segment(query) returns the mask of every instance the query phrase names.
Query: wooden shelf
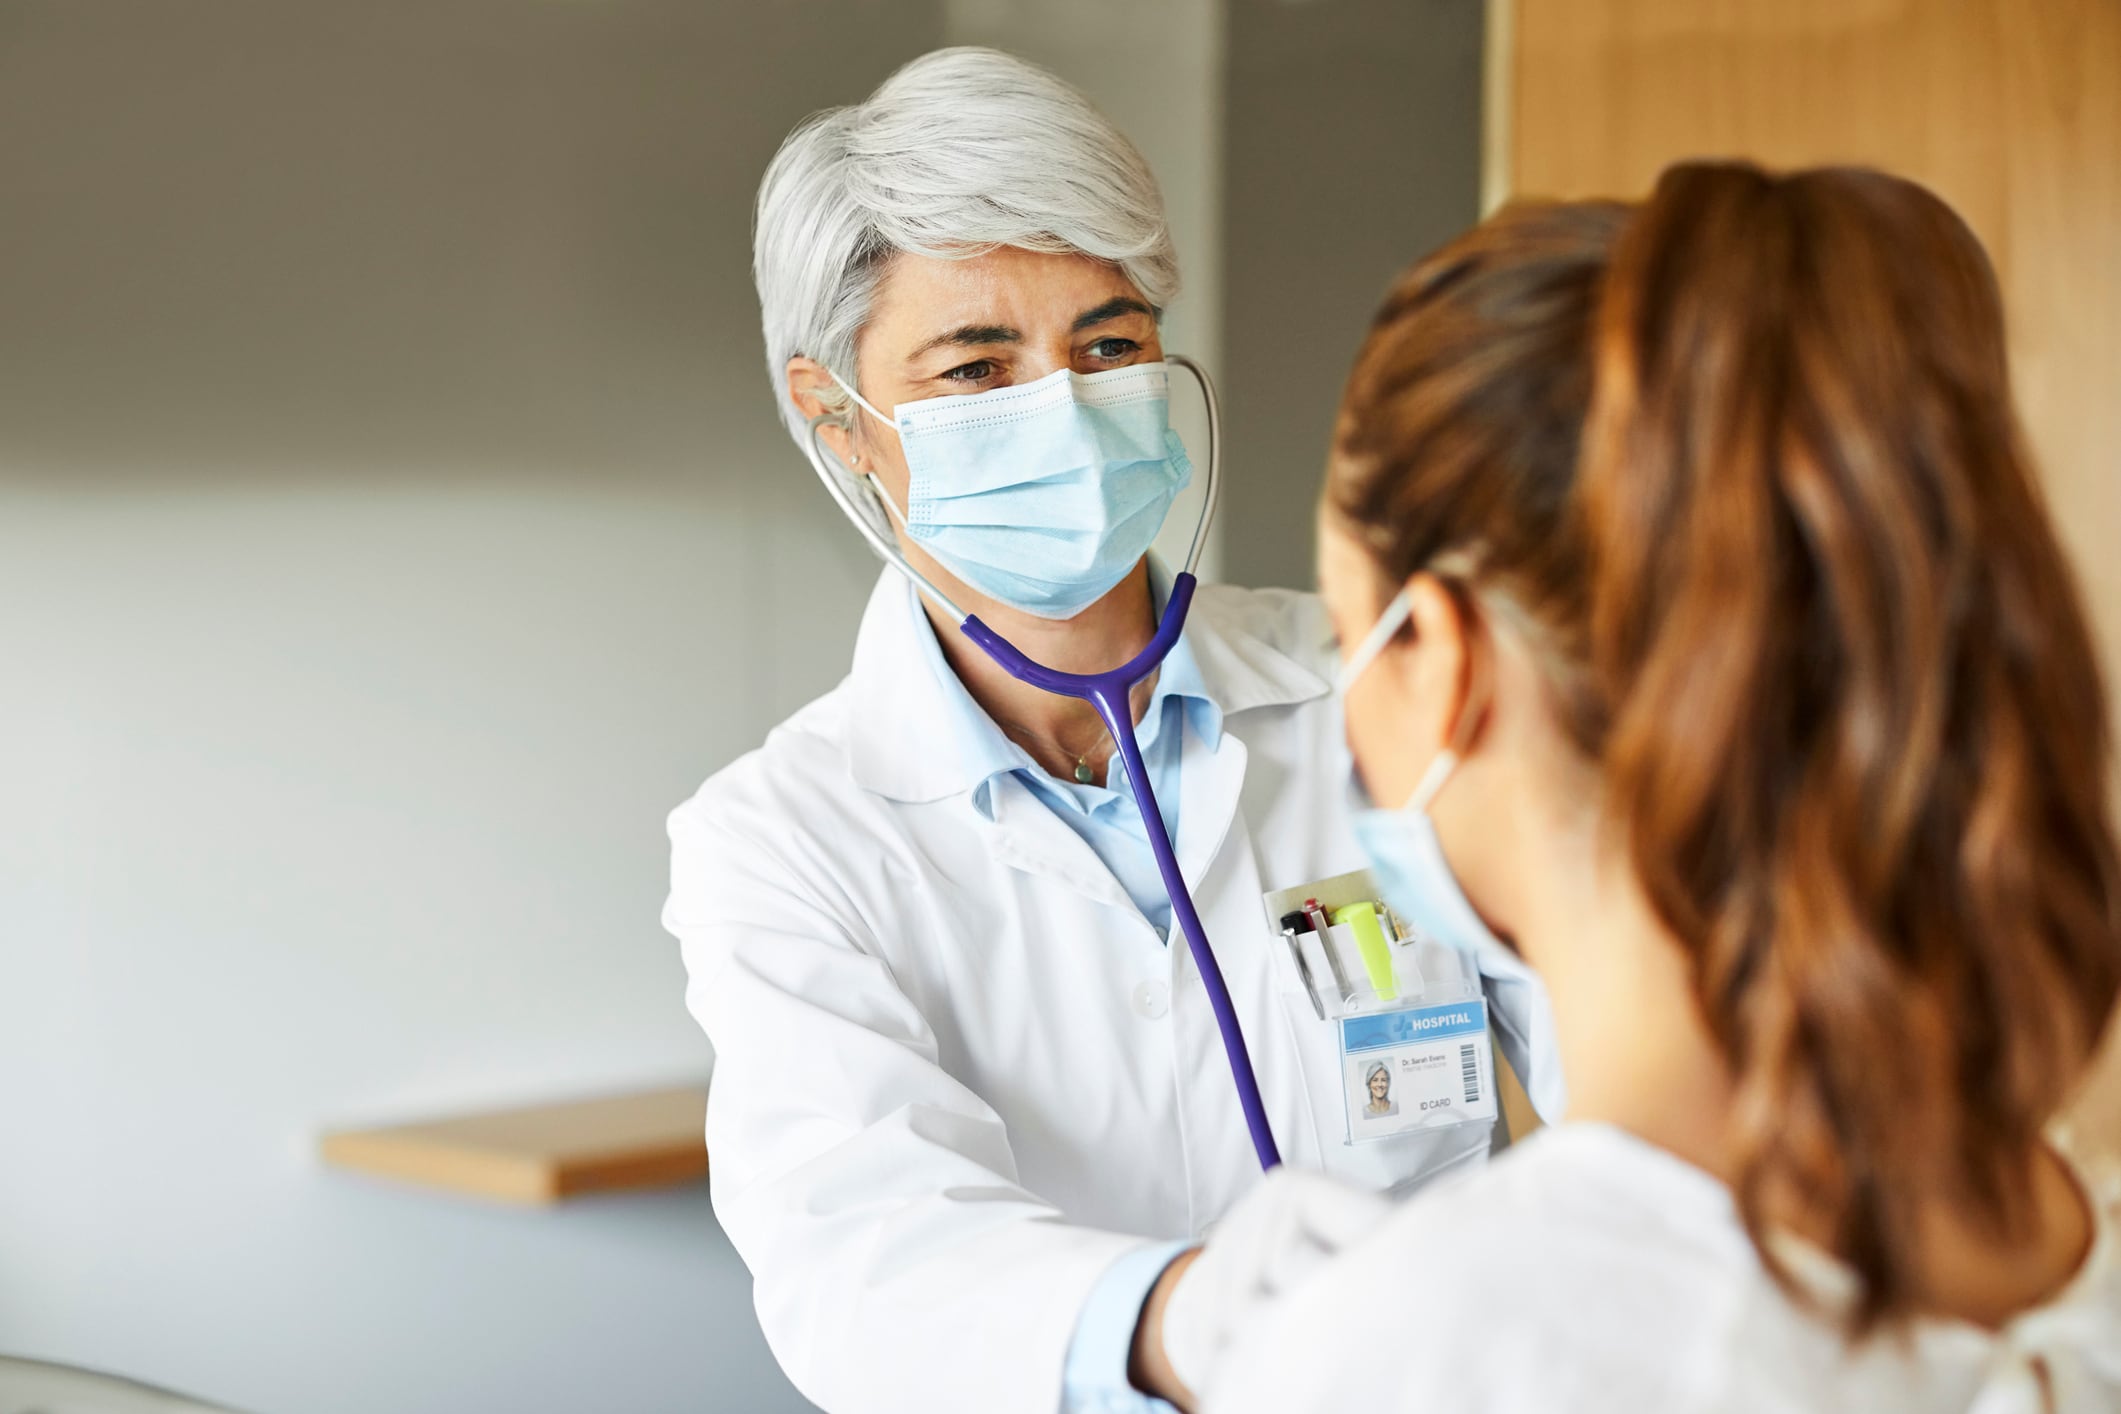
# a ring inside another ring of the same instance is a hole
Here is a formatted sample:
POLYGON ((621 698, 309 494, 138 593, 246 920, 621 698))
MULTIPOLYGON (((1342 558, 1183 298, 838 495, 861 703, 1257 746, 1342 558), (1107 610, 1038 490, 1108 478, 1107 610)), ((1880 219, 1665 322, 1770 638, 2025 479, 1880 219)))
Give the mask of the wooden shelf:
POLYGON ((537 1206, 592 1192, 659 1187, 697 1181, 709 1171, 703 1131, 706 1089, 702 1086, 629 1093, 577 1101, 490 1111, 397 1126, 330 1132, 321 1139, 321 1156, 332 1165, 496 1201, 537 1206))

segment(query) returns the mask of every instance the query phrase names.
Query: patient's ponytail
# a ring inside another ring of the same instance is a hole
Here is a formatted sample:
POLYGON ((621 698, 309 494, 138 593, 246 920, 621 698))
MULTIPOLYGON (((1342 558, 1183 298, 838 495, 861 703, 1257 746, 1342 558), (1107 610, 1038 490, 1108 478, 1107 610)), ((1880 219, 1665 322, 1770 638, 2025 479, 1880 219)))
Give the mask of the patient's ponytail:
POLYGON ((2087 626, 2012 423, 1997 286, 1974 237, 1938 199, 1877 172, 1826 169, 1776 178, 1744 165, 1675 167, 1643 207, 1545 204, 1511 207, 1412 267, 1381 309, 1347 385, 1327 488, 1328 509, 1370 549, 1383 585, 1444 568, 1521 629, 1540 660, 1557 722, 1605 778, 1608 810, 1662 919, 1689 954, 1702 1012, 1738 1084, 1739 1206, 1772 1266, 1769 1229, 1801 1213, 1863 1280, 1858 1331, 1921 1305, 1914 1214, 1938 1200, 2009 1235, 2027 1218, 2035 1141, 2084 1069, 2121 984, 2121 935, 2105 709, 2087 626))
POLYGON ((1915 185, 1874 172, 1827 169, 1774 178, 1748 166, 1691 164, 1669 170, 1616 245, 1592 328, 1593 396, 1575 494, 1589 575, 1587 669, 1606 716, 1602 757, 1610 807, 1656 910, 1690 953, 1700 1002, 1738 1083, 1739 1206, 1758 1241, 1777 1212, 1824 1215, 1837 1252, 1864 1279, 1858 1329, 1902 1314, 1920 1297, 1913 1215, 1927 1199, 1947 1202, 2009 1236, 2028 1216, 2034 1142, 2086 1065, 2121 983, 2106 714, 2088 629, 2012 421, 1997 285, 1976 240, 1945 204, 1915 185))

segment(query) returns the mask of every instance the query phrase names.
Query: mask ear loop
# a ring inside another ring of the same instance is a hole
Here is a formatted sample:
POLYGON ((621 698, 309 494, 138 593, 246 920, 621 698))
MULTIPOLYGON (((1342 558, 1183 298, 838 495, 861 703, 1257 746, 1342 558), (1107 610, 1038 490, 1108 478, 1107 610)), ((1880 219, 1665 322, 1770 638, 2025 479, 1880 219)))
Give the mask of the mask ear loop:
MULTIPOLYGON (((912 532, 906 514, 901 512, 873 471, 867 472, 854 472, 850 472, 866 482, 870 490, 886 511, 910 536, 912 532)), ((859 393, 857 389, 828 369, 828 374, 844 393, 880 423, 903 436, 894 418, 887 417, 859 393)), ((837 425, 852 433, 852 422, 842 414, 837 425)))
POLYGON ((905 514, 900 511, 874 472, 861 472, 856 474, 865 481, 874 497, 909 536, 913 534, 905 514))
POLYGON ((816 473, 828 493, 878 557, 904 574, 915 587, 948 615, 952 622, 963 624, 969 616, 954 601, 908 561, 898 545, 870 512, 866 514, 855 487, 866 483, 872 495, 883 501, 890 515, 904 525, 905 521, 870 475, 847 468, 823 442, 822 433, 826 427, 847 428, 846 413, 825 412, 809 419, 804 449, 816 473))
POLYGON ((857 389, 829 369, 826 370, 837 386, 873 417, 894 431, 898 430, 894 417, 887 417, 859 393, 857 389))
POLYGON ((1451 597, 1467 627, 1469 660, 1465 699, 1454 723, 1450 740, 1424 772, 1403 809, 1412 814, 1424 814, 1447 781, 1462 762, 1485 717, 1490 704, 1491 668, 1486 638, 1471 631, 1482 626, 1476 606, 1457 580, 1438 575, 1439 581, 1451 597))
POLYGON ((1387 605, 1369 631, 1336 673, 1335 694, 1344 699, 1352 687, 1408 622, 1411 615, 1411 597, 1403 588, 1387 605))

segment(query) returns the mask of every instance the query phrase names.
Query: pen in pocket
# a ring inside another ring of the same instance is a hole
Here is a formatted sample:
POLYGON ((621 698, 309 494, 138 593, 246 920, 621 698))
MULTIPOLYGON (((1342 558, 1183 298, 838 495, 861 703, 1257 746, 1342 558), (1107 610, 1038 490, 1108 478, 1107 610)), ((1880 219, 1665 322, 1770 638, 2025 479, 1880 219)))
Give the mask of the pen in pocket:
POLYGON ((1302 914, 1291 914, 1283 919, 1282 936, 1288 948, 1315 1014, 1320 1021, 1326 1019, 1326 1014, 1310 969, 1303 956, 1297 934, 1299 930, 1288 920, 1292 918, 1302 921, 1302 914))
POLYGON ((1331 925, 1327 915, 1316 898, 1306 899, 1302 910, 1312 929, 1317 935, 1331 971, 1340 1001, 1343 1005, 1353 1000, 1355 991, 1333 944, 1330 932, 1331 925))

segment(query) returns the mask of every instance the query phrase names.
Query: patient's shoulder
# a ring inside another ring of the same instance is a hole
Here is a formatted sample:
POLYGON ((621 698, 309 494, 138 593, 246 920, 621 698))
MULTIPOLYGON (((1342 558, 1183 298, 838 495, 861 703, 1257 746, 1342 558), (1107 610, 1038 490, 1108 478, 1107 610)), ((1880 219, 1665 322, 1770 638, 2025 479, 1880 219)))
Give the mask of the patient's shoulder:
POLYGON ((1546 1274, 1541 1286, 1553 1289, 1577 1275, 1606 1284, 1632 1273, 1664 1283, 1702 1278, 1758 1265, 1752 1246, 1737 1218, 1731 1195, 1721 1182, 1684 1161, 1617 1128, 1595 1124, 1565 1124, 1538 1131, 1506 1152, 1483 1172, 1410 1200, 1391 1225, 1394 1240, 1426 1249, 1500 1247, 1483 1265, 1510 1280, 1533 1268, 1546 1274))
POLYGON ((1208 1408, 1237 1414, 1339 1410, 1540 1410, 1594 1407, 1696 1408, 1713 1374, 1701 1361, 1722 1345, 1738 1313, 1733 1268, 1754 1263, 1749 1243, 1731 1216, 1728 1193, 1710 1177, 1617 1131, 1582 1124, 1538 1132, 1476 1175, 1411 1198, 1375 1235, 1314 1274, 1261 1318, 1257 1350, 1237 1357, 1208 1408), (1333 1353, 1331 1366, 1287 1358, 1305 1349, 1333 1353), (1616 1401, 1584 1403, 1589 1390, 1616 1401))

